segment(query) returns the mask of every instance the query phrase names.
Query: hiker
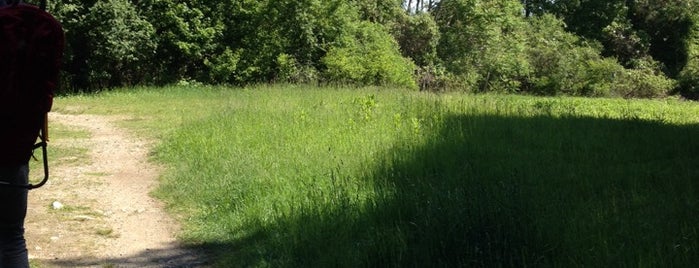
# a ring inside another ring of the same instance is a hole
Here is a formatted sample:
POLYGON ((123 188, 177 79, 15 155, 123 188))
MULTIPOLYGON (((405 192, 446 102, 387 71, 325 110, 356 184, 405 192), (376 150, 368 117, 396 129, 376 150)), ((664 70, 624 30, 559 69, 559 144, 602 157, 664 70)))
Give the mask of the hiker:
POLYGON ((27 209, 29 162, 41 129, 45 127, 46 115, 52 104, 53 93, 58 83, 59 66, 61 61, 64 43, 63 31, 59 23, 51 16, 39 8, 9 0, 0 0, 0 185, 0 250, 0 268, 18 268, 29 267, 28 254, 24 237, 24 223, 27 209))

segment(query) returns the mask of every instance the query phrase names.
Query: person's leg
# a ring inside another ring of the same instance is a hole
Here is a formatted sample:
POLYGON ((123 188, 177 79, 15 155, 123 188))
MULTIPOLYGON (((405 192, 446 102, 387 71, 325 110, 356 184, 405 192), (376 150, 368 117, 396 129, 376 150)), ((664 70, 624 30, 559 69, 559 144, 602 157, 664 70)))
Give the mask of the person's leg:
MULTIPOLYGON (((28 189, 0 186, 0 268, 23 268, 28 267, 28 254, 24 237, 24 222, 27 210, 27 201, 28 189)), ((0 180, 8 183, 24 185, 28 183, 28 165, 14 167, 0 167, 0 180)))

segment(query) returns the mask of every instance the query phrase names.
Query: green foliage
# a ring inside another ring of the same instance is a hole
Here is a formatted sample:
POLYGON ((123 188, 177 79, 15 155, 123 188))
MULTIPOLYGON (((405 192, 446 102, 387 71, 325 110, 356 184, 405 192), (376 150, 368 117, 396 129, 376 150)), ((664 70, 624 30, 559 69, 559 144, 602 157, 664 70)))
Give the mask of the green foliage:
POLYGON ((538 94, 551 95, 559 94, 582 95, 585 90, 594 95, 608 91, 611 87, 610 83, 615 74, 621 72, 621 67, 612 61, 600 62, 599 51, 593 47, 582 42, 577 36, 564 31, 563 22, 551 15, 543 15, 529 19, 531 27, 527 54, 533 71, 530 77, 531 88, 527 88, 528 91, 538 94), (589 69, 595 70, 589 77, 587 73, 589 69), (592 87, 587 90, 589 84, 592 87), (590 80, 593 76, 596 79, 590 80))
POLYGON ((529 86, 526 90, 535 94, 552 95, 560 94, 586 96, 656 97, 665 96, 674 86, 674 82, 663 75, 659 63, 648 57, 632 61, 633 69, 626 69, 613 58, 601 58, 599 49, 581 40, 578 36, 564 31, 563 22, 551 15, 546 14, 529 19, 531 27, 529 33, 528 56, 533 70, 529 80, 529 86))
POLYGON ((686 48, 688 55, 688 61, 680 73, 678 79, 680 93, 685 97, 690 99, 699 100, 699 16, 695 15, 693 19, 695 21, 691 31, 690 37, 685 40, 684 47, 686 48))
POLYGON ((689 54, 688 47, 684 44, 692 38, 691 33, 692 29, 698 21, 694 19, 699 11, 699 1, 695 0, 663 0, 657 1, 639 0, 630 2, 630 10, 629 17, 634 27, 640 32, 647 36, 647 40, 650 54, 654 59, 664 64, 665 72, 670 77, 676 77, 689 60, 689 54))
POLYGON ((340 44, 331 48, 323 59, 323 62, 326 66, 325 74, 330 81, 353 83, 364 85, 393 85, 411 88, 417 87, 413 78, 413 73, 416 67, 410 60, 401 56, 398 45, 384 27, 374 23, 362 22, 354 30, 340 40, 340 44))
POLYGON ((85 23, 91 26, 90 31, 86 33, 88 39, 89 55, 90 59, 87 66, 90 70, 90 83, 99 87, 110 87, 122 85, 132 85, 143 81, 147 68, 147 63, 151 60, 157 45, 154 40, 155 32, 153 26, 140 15, 128 0, 99 0, 86 11, 85 23))
POLYGON ((604 40, 603 36, 604 34, 603 29, 615 21, 625 18, 628 9, 625 4, 626 0, 593 0, 589 1, 571 0, 560 0, 556 1, 538 0, 527 0, 528 8, 534 13, 540 15, 544 13, 548 13, 556 15, 564 20, 569 30, 583 37, 600 41, 604 40))
POLYGON ((691 67, 684 72, 685 67, 692 64, 693 53, 688 45, 693 37, 692 30, 697 24, 696 16, 699 6, 699 1, 694 0, 632 1, 579 1, 575 0, 553 1, 525 0, 524 2, 530 14, 540 15, 546 13, 556 14, 566 22, 567 29, 586 38, 599 41, 604 46, 603 55, 617 58, 625 67, 630 69, 624 82, 621 86, 627 88, 619 91, 625 91, 629 88, 634 88, 634 92, 647 92, 640 94, 630 94, 636 96, 663 95, 672 78, 680 80, 679 91, 686 92, 691 91, 691 67), (647 62, 654 66, 650 69, 637 66, 638 62, 647 62), (654 89, 641 89, 647 86, 654 89))
POLYGON ((625 66, 630 66, 632 61, 644 57, 649 57, 649 48, 650 46, 646 32, 640 32, 634 29, 629 20, 625 21, 614 21, 603 29, 603 40, 605 43, 609 54, 616 56, 625 66))
POLYGON ((47 8, 50 13, 57 18, 62 25, 64 29, 66 41, 64 53, 64 62, 61 75, 62 83, 59 89, 64 90, 86 89, 89 87, 87 61, 88 59, 87 38, 86 34, 88 30, 86 25, 83 22, 86 16, 87 8, 78 0, 68 0, 59 2, 53 1, 48 1, 49 6, 47 8))
MULTIPOLYGON (((595 58, 582 61, 579 76, 574 78, 576 87, 573 95, 601 97, 616 95, 619 90, 619 86, 626 86, 621 83, 626 81, 627 72, 616 60, 609 58, 605 58, 593 57, 595 58)), ((632 90, 629 90, 628 94, 632 94, 632 90)))
POLYGON ((188 81, 206 84, 245 84, 265 82, 306 83, 355 83, 367 85, 391 84, 436 91, 460 90, 478 92, 496 91, 556 95, 651 97, 677 92, 689 97, 696 96, 697 34, 699 0, 626 1, 578 0, 514 0, 496 1, 474 0, 410 1, 390 0, 242 0, 238 1, 172 0, 67 0, 49 2, 49 9, 64 25, 67 41, 63 78, 63 90, 95 90, 123 85, 166 84, 188 81), (415 9, 417 5, 430 7, 423 10, 415 9))
POLYGON ((679 89, 681 94, 685 97, 689 99, 695 100, 699 100, 699 68, 696 63, 691 63, 690 65, 686 66, 680 74, 679 81, 679 89))
POLYGON ((439 28, 431 15, 427 13, 422 13, 414 15, 406 15, 399 17, 401 18, 394 27, 394 35, 400 46, 401 51, 403 55, 410 58, 419 66, 427 66, 434 65, 437 61, 437 47, 439 42, 440 36, 439 28))
POLYGON ((462 86, 457 78, 456 78, 450 73, 441 65, 430 65, 418 67, 417 74, 417 80, 420 90, 433 91, 433 92, 446 91, 462 86))
POLYGON ((160 83, 171 82, 183 79, 200 79, 204 81, 209 77, 218 78, 224 66, 206 66, 206 61, 230 63, 231 53, 224 50, 221 54, 208 58, 218 46, 220 34, 223 29, 222 24, 217 22, 215 14, 210 14, 199 4, 195 1, 169 0, 146 0, 137 2, 138 8, 153 26, 158 34, 153 38, 159 43, 152 64, 153 68, 152 73, 155 81, 160 83), (219 68, 215 74, 209 74, 209 69, 219 68))
POLYGON ((358 8, 361 19, 381 24, 387 24, 396 20, 396 18, 404 14, 403 10, 401 8, 401 0, 350 0, 349 2, 354 6, 358 8))
POLYGON ((310 66, 303 66, 299 64, 297 60, 291 56, 287 54, 280 54, 277 58, 276 62, 278 67, 277 76, 276 81, 280 82, 293 83, 298 83, 309 84, 320 80, 318 71, 314 68, 310 66))
POLYGON ((216 83, 229 82, 236 72, 238 68, 238 64, 240 61, 241 53, 240 49, 234 52, 229 48, 226 48, 223 53, 214 56, 204 61, 204 65, 209 68, 209 81, 216 83))
POLYGON ((521 5, 516 1, 447 0, 443 0, 434 11, 435 20, 439 26, 441 36, 437 52, 446 69, 462 81, 468 90, 479 91, 490 91, 495 90, 514 91, 518 90, 521 80, 529 73, 529 67, 526 58, 521 56, 526 48, 524 31, 526 24, 521 15, 521 5))
POLYGON ((656 97, 665 97, 676 85, 676 81, 673 80, 666 77, 662 72, 658 62, 649 57, 643 59, 639 59, 634 62, 635 68, 627 70, 624 76, 622 76, 620 81, 618 81, 611 95, 627 97, 649 98, 656 97))
POLYGON ((49 1, 48 9, 63 25, 66 35, 66 46, 64 70, 64 86, 69 88, 86 89, 91 89, 143 83, 150 79, 147 72, 158 44, 155 38, 155 30, 148 20, 141 15, 129 0, 109 0, 87 1, 68 0, 60 2, 49 1))

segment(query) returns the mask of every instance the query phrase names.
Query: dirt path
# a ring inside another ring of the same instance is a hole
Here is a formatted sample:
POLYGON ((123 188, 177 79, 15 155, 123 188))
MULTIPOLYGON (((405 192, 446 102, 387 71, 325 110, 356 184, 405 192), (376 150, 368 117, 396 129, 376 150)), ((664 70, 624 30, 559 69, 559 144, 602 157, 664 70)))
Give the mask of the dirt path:
POLYGON ((76 156, 64 156, 58 159, 52 159, 51 179, 47 185, 30 193, 26 232, 30 259, 38 261, 42 266, 55 267, 205 267, 202 255, 181 247, 173 236, 179 231, 176 222, 163 211, 163 205, 148 195, 157 181, 160 168, 147 161, 151 143, 140 139, 115 126, 115 122, 126 118, 85 115, 70 115, 51 113, 50 121, 64 126, 69 129, 87 131, 86 137, 62 138, 54 135, 50 144, 74 152, 76 156))

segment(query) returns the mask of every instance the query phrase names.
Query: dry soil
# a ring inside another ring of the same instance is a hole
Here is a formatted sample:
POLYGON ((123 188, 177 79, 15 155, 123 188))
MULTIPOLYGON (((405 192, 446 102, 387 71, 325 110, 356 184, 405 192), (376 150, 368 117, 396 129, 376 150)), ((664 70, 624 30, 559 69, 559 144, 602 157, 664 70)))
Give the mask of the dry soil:
MULTIPOLYGON (((59 159, 50 158, 51 172, 49 183, 41 188, 30 192, 26 231, 27 244, 32 262, 40 267, 207 267, 202 252, 183 247, 176 239, 179 228, 175 220, 163 210, 163 204, 149 195, 157 181, 161 168, 147 160, 152 142, 133 135, 117 125, 119 120, 127 120, 129 118, 92 115, 75 115, 51 113, 49 121, 67 128, 90 133, 76 137, 51 136, 49 148, 54 146, 68 149, 76 155, 63 156, 59 159)), ((39 169, 31 173, 42 173, 39 169)))

